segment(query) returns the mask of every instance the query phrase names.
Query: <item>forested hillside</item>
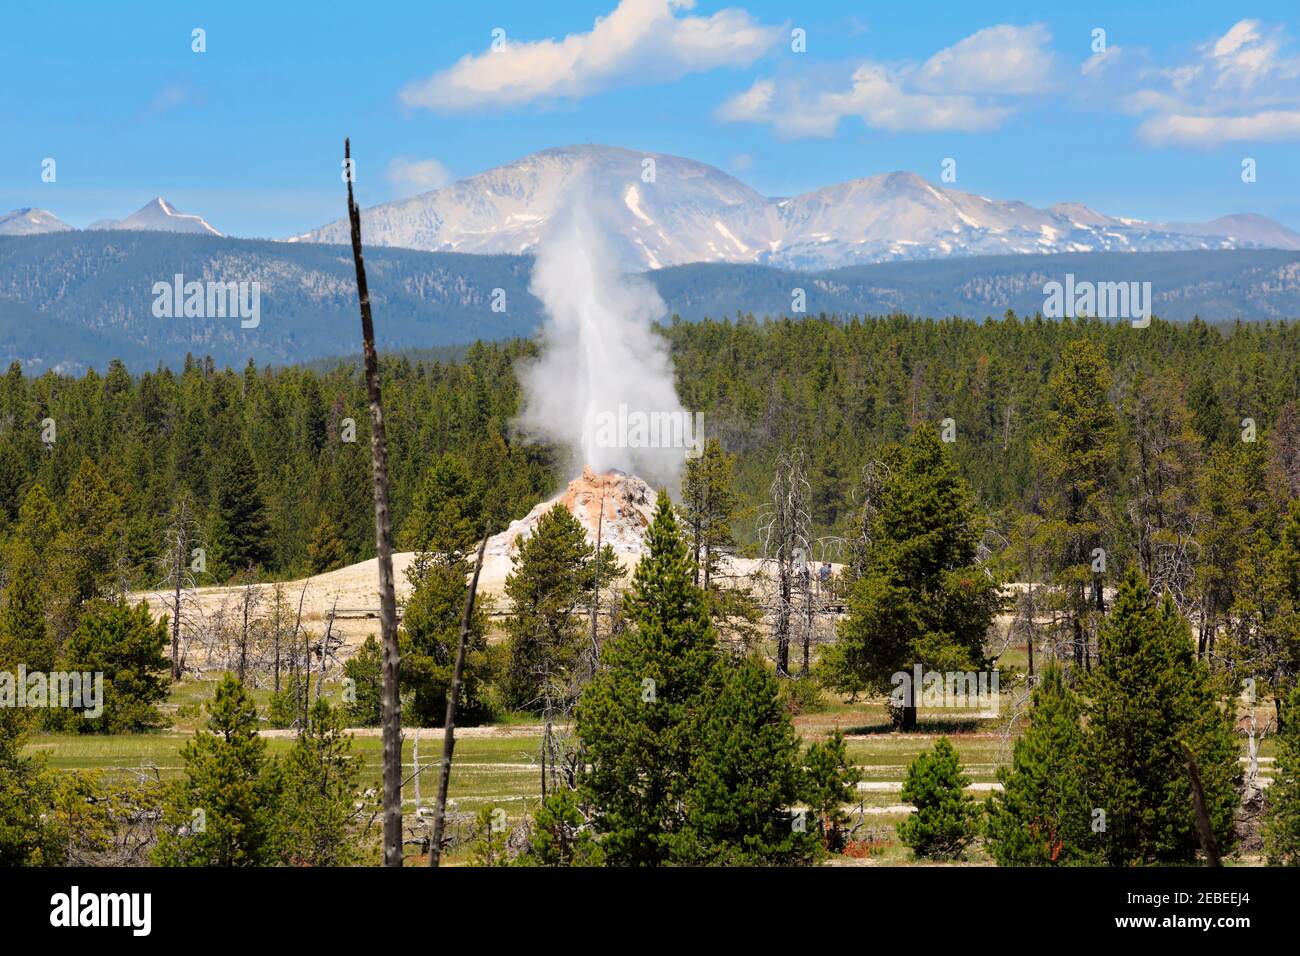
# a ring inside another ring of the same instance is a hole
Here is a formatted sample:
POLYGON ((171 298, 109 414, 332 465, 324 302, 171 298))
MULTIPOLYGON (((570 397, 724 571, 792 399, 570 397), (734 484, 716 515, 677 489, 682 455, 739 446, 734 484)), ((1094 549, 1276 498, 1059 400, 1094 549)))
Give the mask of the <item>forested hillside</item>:
MULTIPOLYGON (((0 366, 16 359, 33 375, 51 369, 78 374, 118 357, 132 371, 148 370, 160 362, 178 369, 186 352, 239 366, 250 357, 261 363, 305 363, 346 352, 354 343, 356 300, 346 247, 147 232, 91 232, 0 238, 0 366), (254 328, 234 318, 153 314, 155 282, 171 283, 178 274, 189 280, 259 283, 259 317, 254 328)), ((807 272, 754 264, 701 262, 644 273, 662 297, 667 314, 690 320, 750 313, 760 317, 786 315, 800 289, 806 310, 798 317, 907 314, 936 318, 955 316, 979 320, 1011 310, 1030 316, 1044 308, 1044 284, 1074 275, 1079 282, 1149 281, 1152 314, 1182 323, 1204 315, 1223 320, 1277 320, 1300 313, 1300 252, 1271 249, 1230 249, 1169 252, 1109 252, 963 257, 883 263, 807 272)), ((367 256, 381 348, 396 351, 531 336, 543 320, 543 306, 528 288, 534 261, 530 255, 481 255, 377 247, 367 256)))

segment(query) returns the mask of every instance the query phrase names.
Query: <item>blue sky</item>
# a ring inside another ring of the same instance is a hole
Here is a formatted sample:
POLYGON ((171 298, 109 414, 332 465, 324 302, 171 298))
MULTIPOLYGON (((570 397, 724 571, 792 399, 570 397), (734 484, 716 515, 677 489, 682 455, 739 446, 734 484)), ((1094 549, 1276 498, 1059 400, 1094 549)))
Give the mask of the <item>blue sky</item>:
POLYGON ((1112 214, 1159 220, 1206 219, 1233 212, 1260 212, 1300 230, 1300 10, 1295 3, 1090 2, 1085 10, 1057 11, 1030 3, 912 3, 620 0, 532 2, 147 3, 78 1, 7 6, 0 42, 0 211, 30 205, 49 209, 73 225, 127 215, 159 193, 231 235, 284 236, 334 220, 344 212, 339 167, 343 135, 353 138, 359 198, 364 205, 409 195, 552 146, 591 142, 683 155, 719 166, 768 195, 785 195, 880 172, 908 168, 938 183, 944 158, 957 160, 956 189, 1041 205, 1073 199, 1112 214), (1257 181, 1242 183, 1241 161, 1256 160, 1257 181), (42 160, 57 161, 56 182, 41 182, 42 160), (191 51, 194 28, 206 30, 206 53, 191 51), (793 29, 806 31, 806 52, 791 50, 793 29), (1094 52, 1094 29, 1105 30, 1105 53, 1094 52), (492 52, 493 30, 504 31, 505 49, 492 52))

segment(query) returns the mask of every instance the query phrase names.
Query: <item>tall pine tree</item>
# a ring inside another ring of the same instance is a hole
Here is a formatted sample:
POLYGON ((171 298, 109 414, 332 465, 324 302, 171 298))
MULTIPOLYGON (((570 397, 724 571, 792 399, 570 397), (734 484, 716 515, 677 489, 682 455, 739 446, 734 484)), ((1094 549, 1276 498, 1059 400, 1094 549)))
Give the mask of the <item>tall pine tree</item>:
POLYGON ((550 717, 568 708, 577 689, 574 683, 574 666, 580 652, 585 623, 578 612, 583 595, 587 569, 594 559, 595 548, 587 542, 583 527, 563 504, 559 503, 542 515, 532 533, 518 542, 513 569, 505 580, 505 590, 512 603, 512 613, 505 626, 509 636, 510 662, 505 686, 507 702, 514 708, 529 710, 550 717))
POLYGON ((1099 662, 1085 685, 1087 728, 1084 768, 1091 783, 1090 797, 1106 815, 1101 851, 1110 865, 1178 864, 1194 861, 1199 845, 1184 747, 1189 748, 1197 763, 1213 834, 1222 852, 1231 846, 1240 772, 1232 713, 1215 687, 1204 663, 1195 659, 1189 628, 1168 597, 1157 603, 1139 572, 1132 568, 1123 579, 1113 608, 1099 630, 1099 662))
POLYGON ((183 777, 170 786, 164 805, 163 823, 153 861, 159 866, 213 866, 226 867, 272 865, 278 857, 276 813, 281 789, 280 769, 266 756, 266 741, 258 736, 258 720, 254 702, 242 685, 228 673, 216 688, 206 730, 199 730, 180 752, 185 765, 183 777))
MULTIPOLYGON (((1266 792, 1267 812, 1264 830, 1265 845, 1270 865, 1300 866, 1300 720, 1292 719, 1279 734, 1274 769, 1274 780, 1266 792)), ((1300 709, 1300 684, 1292 691, 1287 710, 1294 714, 1300 709)))
POLYGON ((607 642, 602 651, 600 670, 584 691, 576 709, 576 730, 585 747, 588 768, 581 779, 581 794, 592 809, 606 858, 613 865, 658 865, 669 862, 685 823, 683 808, 711 699, 716 692, 717 643, 702 592, 693 582, 694 566, 667 493, 661 493, 645 541, 648 552, 635 569, 626 605, 630 628, 607 642))
POLYGON ((1079 699, 1066 685, 1061 667, 1050 664, 1043 672, 1040 684, 1033 690, 1029 726, 1015 744, 1011 766, 999 768, 998 777, 1004 790, 990 797, 988 831, 990 852, 1000 865, 1080 865, 1097 861, 1097 841, 1092 831, 1092 810, 1083 773, 1084 737, 1079 699))
POLYGON ((719 865, 787 865, 808 861, 817 843, 811 828, 797 826, 791 811, 799 796, 800 774, 799 744, 788 712, 781 704, 776 677, 758 659, 747 657, 724 667, 724 683, 704 722, 685 800, 686 820, 678 855, 686 862, 719 865))
MULTIPOLYGON (((889 694, 896 672, 911 674, 916 665, 936 672, 981 670, 989 665, 983 639, 1003 603, 997 583, 976 560, 982 526, 968 487, 958 475, 948 451, 933 427, 924 423, 916 428, 905 446, 893 448, 885 457, 886 475, 868 530, 870 546, 862 576, 853 584, 848 601, 849 617, 839 625, 837 643, 830 649, 822 669, 824 679, 833 686, 848 690, 863 687, 889 694)), ((904 730, 916 726, 916 700, 892 715, 904 730)))
POLYGON ((1070 633, 1076 666, 1090 664, 1089 620, 1104 611, 1102 570, 1105 566, 1105 551, 1114 547, 1105 535, 1113 508, 1109 497, 1118 459, 1118 417, 1110 401, 1111 372, 1099 348, 1083 338, 1068 345, 1051 380, 1052 404, 1045 433, 1033 446, 1042 486, 1045 519, 1039 533, 1053 544, 1052 581, 1070 633))

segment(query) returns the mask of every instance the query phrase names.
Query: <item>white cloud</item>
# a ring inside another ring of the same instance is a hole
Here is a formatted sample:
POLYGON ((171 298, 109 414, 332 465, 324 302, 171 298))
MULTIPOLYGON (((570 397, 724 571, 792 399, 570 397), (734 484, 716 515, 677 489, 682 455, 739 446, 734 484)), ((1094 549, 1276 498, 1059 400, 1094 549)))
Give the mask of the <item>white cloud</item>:
POLYGON ((1222 36, 1199 46, 1196 60, 1138 74, 1139 88, 1120 99, 1121 108, 1146 117, 1138 128, 1138 138, 1151 145, 1209 147, 1232 141, 1276 141, 1300 139, 1300 59, 1282 54, 1290 40, 1281 27, 1269 27, 1258 20, 1244 19, 1231 26, 1222 36))
POLYGON ((714 114, 723 121, 768 123, 781 138, 833 137, 842 118, 859 117, 868 127, 892 131, 980 131, 998 128, 1016 112, 1010 98, 1044 92, 1051 87, 1054 71, 1053 58, 1047 47, 1051 36, 1043 26, 998 26, 981 30, 919 64, 887 65, 869 60, 855 67, 845 88, 815 89, 808 78, 762 79, 723 103, 714 114))
POLYGON ((398 156, 390 162, 385 173, 385 177, 389 184, 403 192, 424 192, 442 188, 452 182, 453 178, 448 169, 441 163, 434 159, 417 160, 398 156))
POLYGON ((763 26, 742 9, 725 9, 709 17, 677 15, 694 7, 695 0, 622 0, 610 14, 597 18, 590 32, 531 42, 512 42, 507 36, 498 49, 464 57, 448 69, 406 87, 399 95, 405 104, 444 112, 486 107, 518 106, 539 100, 585 97, 614 86, 643 82, 662 82, 724 66, 747 66, 783 38, 783 28, 763 26))
POLYGON ((1080 71, 1082 75, 1092 77, 1099 75, 1115 67, 1119 62, 1124 54, 1123 48, 1119 46, 1109 46, 1103 51, 1094 53, 1082 64, 1080 71))
POLYGON ((1249 114, 1235 116, 1164 114, 1147 119, 1139 128, 1138 134, 1144 141, 1159 145, 1178 145, 1199 146, 1235 141, 1268 142, 1300 139, 1300 110, 1267 110, 1249 114))
POLYGON ((1053 55, 1047 46, 1052 36, 1045 25, 1036 24, 1025 27, 1000 25, 983 29, 932 56, 921 68, 918 75, 918 84, 927 90, 955 93, 1024 95, 1046 91, 1051 85, 1055 70, 1053 55))
POLYGON ((164 85, 150 102, 143 109, 143 116, 155 116, 164 114, 183 107, 200 107, 206 104, 203 95, 195 91, 189 84, 181 82, 169 82, 164 85))
POLYGON ((722 104, 717 111, 718 118, 729 121, 762 121, 768 118, 776 91, 776 83, 770 80, 758 80, 749 89, 730 98, 722 104))

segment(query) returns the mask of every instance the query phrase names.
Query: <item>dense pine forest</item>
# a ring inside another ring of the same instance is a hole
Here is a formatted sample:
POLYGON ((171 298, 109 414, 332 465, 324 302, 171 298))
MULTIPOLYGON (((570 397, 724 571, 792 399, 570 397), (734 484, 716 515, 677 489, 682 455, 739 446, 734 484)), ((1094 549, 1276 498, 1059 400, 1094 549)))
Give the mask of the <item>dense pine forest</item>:
MULTIPOLYGON (((684 407, 703 412, 706 432, 734 454, 740 547, 756 548, 755 513, 767 496, 776 458, 797 447, 805 457, 813 525, 824 534, 849 532, 856 520, 865 466, 919 422, 951 420, 952 455, 981 506, 1007 535, 1019 514, 1042 513, 1048 464, 1041 447, 1058 407, 1051 380, 1072 342, 1093 342, 1104 366, 1105 401, 1116 415, 1110 466, 1102 476, 1115 549, 1138 546, 1121 525, 1144 483, 1144 436, 1158 419, 1172 419, 1190 428, 1177 478, 1189 482, 1222 450, 1257 438, 1260 454, 1279 419, 1287 442, 1295 442, 1294 402, 1300 395, 1300 324, 1174 325, 1157 321, 1145 330, 1093 321, 1053 322, 1009 316, 1000 321, 924 321, 906 318, 675 322, 661 331, 668 337, 684 407)), ((15 363, 0 384, 0 540, 17 534, 21 502, 38 485, 62 515, 84 512, 88 526, 65 531, 101 537, 109 571, 129 587, 152 586, 174 508, 187 499, 210 546, 209 584, 254 566, 269 578, 295 575, 361 560, 373 554, 364 383, 356 366, 223 369, 194 358, 183 367, 132 376, 118 364, 73 379, 52 373, 29 379, 15 363)), ((400 539, 429 466, 445 454, 461 460, 488 487, 486 496, 502 521, 520 515, 564 481, 556 450, 516 441, 510 424, 520 405, 514 363, 535 349, 529 341, 474 344, 457 362, 388 357, 383 366, 395 524, 400 539)))

